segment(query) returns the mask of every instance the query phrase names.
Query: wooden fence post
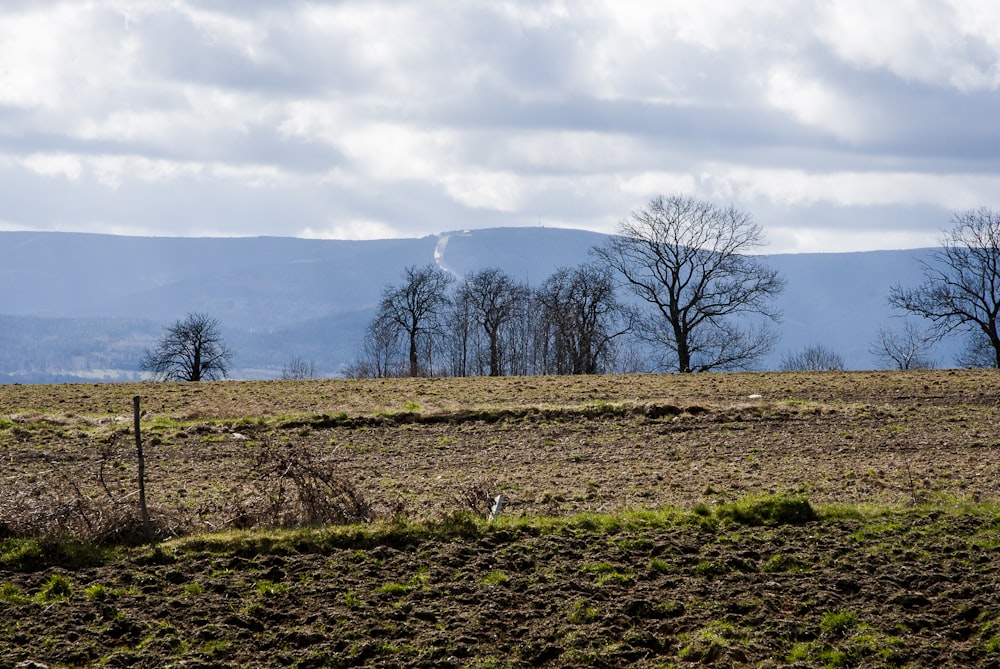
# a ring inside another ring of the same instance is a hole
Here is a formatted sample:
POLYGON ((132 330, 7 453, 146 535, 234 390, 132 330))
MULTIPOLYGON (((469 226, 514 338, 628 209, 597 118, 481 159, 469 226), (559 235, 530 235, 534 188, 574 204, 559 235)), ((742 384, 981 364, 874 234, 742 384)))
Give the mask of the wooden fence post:
POLYGON ((134 431, 137 451, 138 463, 138 474, 139 496, 140 509, 144 532, 148 540, 152 540, 152 529, 148 512, 145 493, 145 464, 140 429, 140 396, 134 396, 133 400, 134 416, 134 431))

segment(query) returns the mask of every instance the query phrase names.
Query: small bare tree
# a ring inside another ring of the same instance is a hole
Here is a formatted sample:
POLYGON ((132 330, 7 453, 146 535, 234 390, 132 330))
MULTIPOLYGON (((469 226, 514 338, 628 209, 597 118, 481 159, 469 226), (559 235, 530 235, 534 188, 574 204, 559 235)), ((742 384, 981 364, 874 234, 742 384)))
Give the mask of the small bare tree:
POLYGON ((869 352, 882 362, 895 369, 901 370, 918 369, 931 369, 935 367, 934 363, 927 355, 934 343, 934 338, 919 328, 910 321, 906 321, 901 331, 886 327, 881 327, 875 339, 869 348, 869 352))
POLYGON ((147 349, 139 365, 140 370, 151 372, 154 377, 161 380, 198 382, 204 380, 218 380, 227 377, 233 354, 222 337, 217 320, 205 314, 189 313, 186 317, 168 328, 154 350, 147 349))
POLYGON ((283 380, 304 380, 315 379, 317 376, 314 362, 296 356, 283 367, 280 378, 283 380))
POLYGON ((400 331, 392 325, 384 314, 378 314, 367 327, 363 343, 363 351, 364 359, 357 364, 356 370, 369 378, 385 378, 399 376, 400 362, 400 331))
POLYGON ((956 356, 955 362, 958 367, 965 368, 991 368, 996 366, 994 349, 988 337, 980 331, 974 330, 968 334, 962 349, 956 356))
POLYGON ((787 354, 782 358, 781 371, 842 371, 845 367, 843 358, 837 353, 820 344, 814 344, 805 347, 801 351, 787 354))

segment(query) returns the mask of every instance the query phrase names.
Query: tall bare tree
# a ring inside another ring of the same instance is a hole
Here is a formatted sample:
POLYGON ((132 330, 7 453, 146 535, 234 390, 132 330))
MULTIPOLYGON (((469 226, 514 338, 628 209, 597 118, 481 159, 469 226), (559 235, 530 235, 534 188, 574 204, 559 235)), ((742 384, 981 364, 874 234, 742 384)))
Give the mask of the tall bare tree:
POLYGON ((471 302, 460 288, 446 311, 447 315, 447 325, 443 339, 444 352, 446 363, 447 374, 452 376, 463 377, 473 374, 471 358, 477 347, 477 340, 479 336, 479 326, 475 323, 473 311, 471 302))
POLYGON ((400 331, 389 321, 387 316, 379 313, 366 328, 363 344, 364 359, 358 363, 353 373, 360 377, 388 378, 402 375, 400 357, 400 331))
POLYGON ((1000 368, 1000 332, 997 327, 1000 314, 1000 213, 985 207, 952 215, 953 227, 942 234, 941 248, 932 253, 930 260, 921 262, 925 281, 916 287, 904 287, 897 284, 890 288, 889 302, 892 306, 926 318, 931 322, 931 331, 938 339, 953 332, 976 333, 978 342, 987 344, 992 354, 992 365, 1000 368))
POLYGON ((452 276, 432 263, 423 267, 409 266, 404 269, 402 284, 384 288, 376 320, 398 330, 406 338, 410 376, 414 377, 431 372, 433 347, 431 339, 441 333, 441 324, 448 301, 448 291, 454 280, 452 276))
POLYGON ((504 376, 505 364, 510 364, 511 342, 516 319, 524 315, 530 293, 529 289, 498 268, 488 267, 477 271, 469 275, 459 289, 457 298, 467 306, 472 316, 482 329, 488 348, 486 371, 491 376, 504 376))
POLYGON ((592 250, 595 256, 622 276, 626 285, 651 307, 639 325, 641 334, 664 350, 663 364, 680 372, 692 372, 746 368, 772 349, 776 336, 766 321, 779 321, 779 313, 771 307, 771 300, 784 289, 784 281, 777 272, 747 253, 764 243, 763 229, 744 211, 682 196, 657 197, 619 224, 618 234, 592 250))
POLYGON ((543 282, 535 292, 535 299, 540 304, 543 330, 539 346, 542 350, 546 371, 562 374, 596 374, 607 364, 613 340, 629 331, 630 325, 627 311, 617 298, 611 270, 603 265, 585 264, 572 268, 559 268, 543 282))
POLYGON ((154 350, 147 349, 139 365, 140 370, 151 372, 156 378, 164 380, 198 382, 204 380, 217 380, 227 377, 233 354, 226 344, 221 334, 218 321, 206 314, 189 313, 186 317, 167 328, 154 350))

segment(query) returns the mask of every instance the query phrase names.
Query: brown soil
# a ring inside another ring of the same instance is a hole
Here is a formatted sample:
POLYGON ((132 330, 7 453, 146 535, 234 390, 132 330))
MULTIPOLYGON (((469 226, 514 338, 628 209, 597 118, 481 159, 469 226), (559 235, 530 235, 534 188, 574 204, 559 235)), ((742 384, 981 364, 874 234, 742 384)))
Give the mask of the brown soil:
MULTIPOLYGON (((160 533, 234 527, 234 504, 261 488, 261 452, 304 452, 349 483, 377 516, 444 522, 444 529, 359 536, 356 542, 314 531, 296 539, 175 539, 154 550, 142 546, 88 567, 55 555, 21 563, 11 557, 16 542, 6 540, 0 586, 0 668, 33 661, 51 666, 884 666, 1000 666, 1000 513, 993 510, 1000 494, 1000 376, 990 370, 903 373, 743 374, 608 377, 0 387, 0 449, 4 462, 0 513, 17 507, 44 482, 73 499, 126 495, 135 466, 120 455, 130 447, 131 396, 142 396, 148 500, 160 533), (709 521, 718 505, 762 494, 802 496, 821 512, 819 521, 760 525, 709 521), (497 523, 463 524, 456 512, 483 517, 498 493, 508 501, 497 523), (43 585, 55 574, 66 576, 73 590, 69 598, 45 598, 43 585), (680 508, 676 523, 626 511, 680 508), (116 467, 98 472, 113 445, 116 467)), ((19 518, 0 516, 0 528, 17 529, 19 518)))

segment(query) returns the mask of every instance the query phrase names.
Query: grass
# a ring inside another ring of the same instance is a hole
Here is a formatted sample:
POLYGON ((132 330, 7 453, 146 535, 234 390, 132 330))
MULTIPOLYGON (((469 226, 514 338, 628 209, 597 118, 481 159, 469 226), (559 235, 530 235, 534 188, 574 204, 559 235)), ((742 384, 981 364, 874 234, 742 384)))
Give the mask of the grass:
POLYGON ((4 583, 0 585, 0 601, 7 602, 13 604, 21 604, 26 603, 31 600, 23 593, 20 587, 12 583, 4 583))
POLYGON ((567 620, 572 624, 579 625, 592 622, 597 619, 600 611, 599 607, 590 603, 589 601, 582 599, 578 599, 572 602, 566 615, 567 620))
POLYGON ((288 584, 284 583, 278 583, 263 579, 254 583, 254 589, 261 597, 269 597, 287 593, 290 589, 288 584))
POLYGON ((796 497, 765 495, 761 496, 752 496, 733 503, 721 505, 715 512, 716 517, 722 521, 752 526, 783 524, 800 524, 817 520, 818 516, 808 500, 796 497))
MULTIPOLYGON (((874 541, 884 535, 895 536, 910 518, 943 515, 942 527, 947 526, 947 517, 976 517, 985 528, 975 533, 972 545, 987 547, 1000 545, 1000 505, 989 503, 975 504, 968 501, 924 504, 918 507, 838 504, 813 508, 807 500, 754 496, 707 510, 705 506, 691 510, 669 507, 657 510, 631 510, 607 514, 587 513, 566 517, 537 516, 501 517, 492 522, 460 512, 433 519, 377 521, 370 523, 314 528, 229 530, 190 535, 150 546, 127 549, 134 560, 165 564, 190 554, 236 557, 328 552, 332 550, 367 550, 380 545, 406 550, 431 541, 478 540, 496 533, 553 534, 579 534, 583 536, 608 536, 623 532, 649 533, 674 528, 694 528, 700 532, 722 533, 719 538, 729 536, 725 528, 734 524, 767 525, 814 523, 851 523, 857 526, 853 533, 859 542, 874 541)), ((0 567, 24 572, 56 566, 69 569, 100 565, 118 559, 125 549, 113 546, 98 546, 74 540, 48 542, 30 538, 0 539, 0 567)), ((764 571, 801 571, 809 567, 792 557, 774 555, 762 564, 764 571)), ((650 569, 666 574, 676 569, 668 560, 657 557, 649 562, 650 569)), ((588 572, 614 574, 613 566, 603 563, 588 566, 588 572)), ((619 573, 609 578, 626 580, 634 576, 619 573)), ((708 564, 702 571, 711 571, 715 568, 708 564)))
POLYGON ((689 662, 697 662, 710 665, 716 663, 721 654, 727 649, 740 644, 746 640, 748 636, 747 632, 726 621, 711 621, 702 628, 694 632, 681 635, 681 646, 678 652, 680 658, 689 662))
POLYGON ((106 601, 113 597, 111 589, 104 585, 99 583, 88 586, 84 590, 84 597, 89 600, 100 601, 106 601))
POLYGON ((69 579, 65 576, 61 574, 51 574, 41 587, 35 598, 38 603, 45 604, 56 602, 70 598, 73 593, 73 588, 69 579))
POLYGON ((838 636, 844 636, 859 625, 859 620, 857 615, 851 611, 831 612, 824 613, 820 625, 821 630, 825 635, 838 636))
POLYGON ((483 579, 483 582, 488 585, 500 586, 508 584, 510 582, 510 578, 504 571, 490 571, 483 579))

